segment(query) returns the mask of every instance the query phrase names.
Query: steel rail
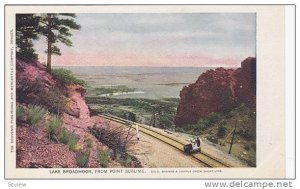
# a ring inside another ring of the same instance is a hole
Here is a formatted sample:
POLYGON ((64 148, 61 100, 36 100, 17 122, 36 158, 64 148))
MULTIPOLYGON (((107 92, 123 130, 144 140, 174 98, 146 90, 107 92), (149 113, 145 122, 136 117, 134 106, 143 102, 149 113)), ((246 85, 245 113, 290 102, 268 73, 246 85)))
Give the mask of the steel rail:
MULTIPOLYGON (((132 125, 138 125, 139 127, 139 131, 140 131, 161 141, 181 151, 184 151, 183 146, 189 143, 187 142, 179 139, 162 132, 158 131, 151 127, 146 125, 134 122, 115 116, 108 115, 104 115, 100 114, 102 115, 97 115, 99 116, 121 124, 130 127, 135 127, 132 125)), ((218 168, 225 167, 233 167, 227 163, 216 158, 211 156, 211 155, 204 150, 202 148, 202 152, 200 153, 191 154, 191 156, 209 167, 214 167, 212 168, 220 167, 218 168)))

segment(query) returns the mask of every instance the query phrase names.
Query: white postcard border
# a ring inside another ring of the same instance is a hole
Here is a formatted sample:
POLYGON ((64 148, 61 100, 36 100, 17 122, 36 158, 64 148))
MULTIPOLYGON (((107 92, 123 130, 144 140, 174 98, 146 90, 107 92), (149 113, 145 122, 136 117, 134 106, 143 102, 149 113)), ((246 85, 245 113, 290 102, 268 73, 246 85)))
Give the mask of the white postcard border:
POLYGON ((284 4, 275 6, 269 5, 198 5, 135 5, 91 6, 87 5, 83 6, 25 6, 5 6, 5 74, 6 78, 5 87, 5 139, 6 143, 5 154, 5 178, 10 179, 102 179, 112 178, 135 179, 152 179, 156 178, 161 179, 171 178, 182 179, 217 179, 236 178, 240 179, 244 178, 253 179, 268 178, 272 179, 279 178, 285 178, 285 108, 285 14, 284 4), (15 115, 15 84, 11 84, 12 78, 15 82, 15 69, 11 70, 15 65, 14 41, 11 41, 11 35, 15 40, 15 13, 40 13, 43 12, 63 12, 86 13, 122 13, 126 12, 135 13, 167 13, 216 12, 251 12, 256 13, 257 17, 257 167, 253 168, 224 168, 220 169, 198 168, 156 168, 130 169, 122 168, 123 171, 118 173, 108 173, 118 168, 103 169, 103 168, 85 170, 93 170, 94 174, 50 174, 50 170, 84 170, 80 168, 76 169, 38 169, 16 168, 16 155, 15 150, 11 153, 11 146, 15 147, 15 139, 11 141, 16 135, 15 130, 15 120, 13 116, 15 115), (139 172, 141 170, 145 173, 129 173, 125 171, 127 170, 139 172), (107 170, 107 173, 94 173, 98 170, 107 170))

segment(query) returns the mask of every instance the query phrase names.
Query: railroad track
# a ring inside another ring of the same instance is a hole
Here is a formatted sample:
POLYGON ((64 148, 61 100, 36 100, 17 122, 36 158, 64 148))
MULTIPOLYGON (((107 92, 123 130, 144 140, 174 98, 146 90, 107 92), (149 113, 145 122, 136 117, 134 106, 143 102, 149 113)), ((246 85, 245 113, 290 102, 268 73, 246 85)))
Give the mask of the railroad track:
MULTIPOLYGON (((182 140, 179 139, 175 137, 170 134, 156 130, 155 128, 142 124, 130 121, 125 119, 110 115, 97 115, 99 116, 121 124, 130 127, 135 128, 135 124, 139 126, 139 131, 157 139, 179 150, 183 152, 184 150, 183 146, 189 143, 189 142, 182 140)), ((209 167, 215 168, 228 167, 233 167, 227 163, 216 157, 214 157, 205 150, 201 148, 201 153, 197 153, 191 154, 192 157, 209 167)))

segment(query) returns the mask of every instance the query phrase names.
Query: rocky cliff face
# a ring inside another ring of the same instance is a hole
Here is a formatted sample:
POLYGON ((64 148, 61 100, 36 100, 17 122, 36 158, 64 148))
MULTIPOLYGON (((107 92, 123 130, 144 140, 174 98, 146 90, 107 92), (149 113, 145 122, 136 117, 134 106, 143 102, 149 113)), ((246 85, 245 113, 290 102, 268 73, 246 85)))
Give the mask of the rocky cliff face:
MULTIPOLYGON (((83 99, 86 91, 82 86, 78 85, 74 85, 64 86, 50 74, 47 71, 45 65, 38 62, 25 62, 18 59, 16 61, 16 88, 17 102, 21 103, 30 104, 34 104, 41 105, 45 107, 51 112, 62 114, 62 113, 66 113, 77 118, 81 117, 80 113, 80 109, 83 109, 87 107, 85 103, 83 99), (80 98, 84 103, 78 103, 80 98), (75 96, 79 98, 75 98, 75 96)), ((89 112, 86 112, 87 116, 89 116, 89 112)))
POLYGON ((44 94, 50 91, 50 87, 51 88, 56 85, 56 82, 46 70, 44 66, 38 62, 33 62, 27 63, 18 59, 16 61, 16 88, 17 102, 28 103, 37 103, 41 101, 43 96, 39 94, 44 94))
POLYGON ((177 111, 175 121, 177 126, 183 126, 187 124, 196 123, 199 119, 207 116, 213 112, 226 112, 236 105, 243 103, 252 108, 255 109, 256 105, 256 58, 249 57, 241 63, 241 68, 235 69, 230 69, 218 68, 215 70, 210 70, 200 75, 196 82, 183 88, 180 93, 180 102, 177 111))
MULTIPOLYGON (((86 139, 91 140, 93 145, 90 148, 90 154, 87 167, 99 167, 97 160, 97 153, 98 149, 106 149, 107 147, 101 143, 89 132, 88 128, 96 124, 103 125, 103 120, 99 119, 97 120, 91 118, 88 107, 84 100, 85 89, 79 85, 71 85, 65 86, 46 71, 46 66, 38 62, 25 62, 17 59, 16 64, 16 86, 17 104, 26 109, 31 105, 38 105, 43 107, 53 114, 59 115, 64 124, 61 126, 74 135, 79 139, 76 145, 77 152, 73 152, 66 145, 54 140, 50 140, 47 132, 46 125, 47 120, 51 116, 48 112, 45 117, 45 122, 41 122, 35 129, 26 122, 21 123, 17 123, 17 167, 77 167, 76 158, 80 150, 86 148, 86 139)), ((112 161, 109 166, 117 166, 122 167, 119 163, 112 161)))

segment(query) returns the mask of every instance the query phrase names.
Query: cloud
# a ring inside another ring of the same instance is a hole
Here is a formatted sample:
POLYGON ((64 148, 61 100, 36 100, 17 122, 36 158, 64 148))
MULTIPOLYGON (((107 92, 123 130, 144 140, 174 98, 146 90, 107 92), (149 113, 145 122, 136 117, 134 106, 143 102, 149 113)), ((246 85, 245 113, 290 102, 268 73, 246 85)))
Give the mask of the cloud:
MULTIPOLYGON (((180 66, 184 64, 188 66, 198 66, 199 59, 206 64, 226 62, 232 61, 234 66, 236 61, 249 56, 255 56, 256 36, 255 37, 256 22, 254 13, 173 13, 151 14, 137 13, 133 14, 129 13, 120 14, 116 13, 102 14, 77 14, 77 21, 83 28, 78 31, 73 31, 72 41, 75 47, 71 48, 60 45, 63 56, 55 58, 62 64, 80 64, 84 62, 85 65, 93 64, 94 65, 141 65, 145 64, 162 65, 176 65, 180 66)), ((36 45, 40 52, 43 52, 45 48, 45 42, 40 41, 36 45)))
POLYGON ((138 53, 130 52, 116 54, 114 53, 108 53, 98 52, 96 53, 69 53, 62 56, 53 56, 54 65, 59 65, 70 66, 79 65, 83 66, 87 65, 94 66, 138 66, 161 67, 213 67, 217 66, 230 67, 235 67, 240 66, 240 62, 245 58, 233 57, 214 57, 208 54, 197 54, 185 53, 173 55, 174 54, 156 54, 158 53, 153 54, 145 53, 145 54, 137 52, 138 53))

